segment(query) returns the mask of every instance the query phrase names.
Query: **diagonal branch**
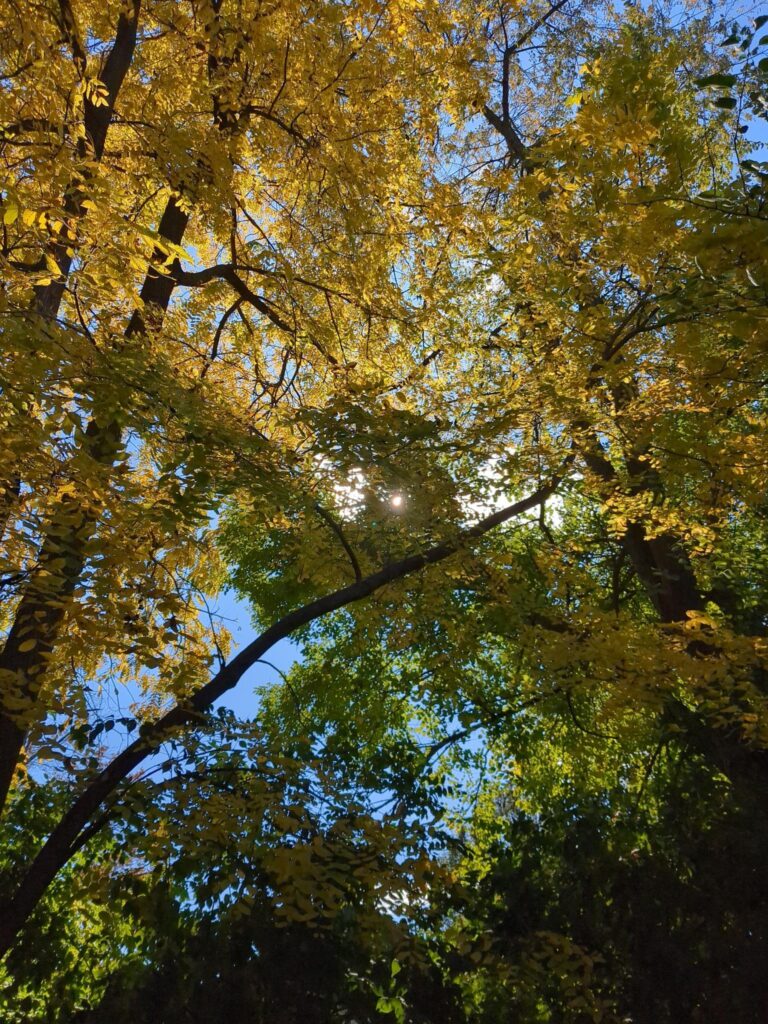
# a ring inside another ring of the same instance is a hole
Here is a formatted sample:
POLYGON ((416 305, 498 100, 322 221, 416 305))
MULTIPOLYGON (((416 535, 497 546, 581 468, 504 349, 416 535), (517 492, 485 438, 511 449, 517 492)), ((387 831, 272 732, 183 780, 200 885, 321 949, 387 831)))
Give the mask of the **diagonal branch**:
POLYGON ((269 121, 279 127, 293 138, 305 148, 308 144, 308 139, 297 129, 293 123, 288 123, 274 113, 272 109, 253 105, 249 105, 243 108, 242 114, 245 116, 255 116, 269 121))
POLYGON ((424 759, 420 767, 420 771, 427 770, 436 757, 449 747, 467 738, 480 729, 486 728, 515 715, 552 697, 557 696, 563 691, 556 684, 549 692, 538 694, 516 705, 482 718, 468 726, 452 733, 440 740, 433 743, 426 749, 424 759))
POLYGON ((230 263, 213 265, 198 271, 184 271, 177 261, 172 268, 170 275, 176 283, 186 287, 200 287, 213 280, 223 280, 230 284, 240 297, 264 315, 277 327, 284 332, 294 334, 294 329, 277 311, 271 302, 253 292, 238 274, 235 265, 230 263))
POLYGON ((85 76, 87 61, 87 56, 70 0, 59 0, 59 16, 56 20, 69 47, 80 79, 85 76))
MULTIPOLYGON (((223 280, 230 284, 243 301, 247 302, 260 312, 275 326, 281 331, 296 336, 296 329, 282 315, 271 301, 255 293, 239 275, 237 266, 232 263, 218 264, 196 271, 184 271, 177 260, 169 272, 169 279, 178 284, 188 287, 200 287, 214 280, 223 280)), ((337 367, 339 363, 338 359, 321 344, 315 337, 309 336, 308 340, 332 366, 337 367)))
POLYGON ((294 610, 276 622, 232 659, 184 704, 176 705, 154 723, 145 727, 142 734, 108 764, 80 795, 60 820, 38 853, 12 899, 6 905, 0 919, 0 956, 4 955, 60 870, 79 847, 83 831, 89 829, 95 814, 116 791, 124 779, 177 730, 205 720, 205 713, 223 694, 235 687, 246 671, 259 661, 278 642, 325 615, 367 598, 384 587, 454 555, 498 526, 538 506, 556 491, 573 459, 569 455, 557 476, 529 496, 486 517, 473 526, 459 532, 455 538, 386 565, 376 572, 294 610))
MULTIPOLYGON (((0 650, 0 673, 5 679, 4 692, 0 701, 0 810, 4 805, 25 740, 26 726, 8 698, 14 695, 28 711, 33 711, 40 699, 48 660, 58 641, 67 608, 87 561, 87 546, 99 515, 95 510, 81 504, 79 495, 66 493, 52 508, 37 557, 38 568, 30 575, 14 613, 13 620, 0 650), (7 679, 16 680, 13 692, 7 679)), ((157 327, 168 305, 174 285, 173 279, 150 270, 139 293, 143 311, 135 310, 125 332, 127 339, 143 333, 148 325, 157 327)), ((94 462, 106 467, 112 464, 120 446, 121 430, 116 420, 106 423, 91 419, 84 433, 83 449, 94 462)), ((180 245, 189 217, 171 197, 160 221, 159 234, 164 239, 180 245)), ((152 261, 158 262, 162 255, 156 249, 152 261)))
POLYGON ((356 581, 360 581, 363 577, 359 563, 354 551, 346 537, 340 525, 330 513, 318 502, 316 502, 314 508, 334 533, 344 549, 349 559, 352 566, 356 581))
POLYGON ((511 59, 530 38, 549 21, 552 16, 565 6, 568 0, 559 0, 537 19, 512 42, 505 46, 502 58, 502 74, 501 78, 502 96, 502 115, 497 114, 487 103, 482 109, 487 122, 505 138, 510 155, 521 161, 526 160, 527 148, 512 121, 510 110, 510 88, 509 79, 511 59))
MULTIPOLYGON (((97 105, 87 96, 84 102, 84 128, 92 150, 91 159, 97 163, 102 159, 108 131, 120 90, 133 62, 137 36, 141 0, 132 0, 123 7, 119 16, 113 45, 100 72, 100 79, 106 88, 106 102, 97 105)), ((70 273, 74 257, 74 247, 67 241, 59 239, 51 244, 50 251, 59 269, 59 273, 50 284, 36 287, 36 309, 44 316, 52 320, 56 317, 63 297, 66 281, 70 273)), ((83 186, 92 176, 92 168, 84 167, 82 181, 75 178, 69 183, 64 195, 64 209, 71 227, 78 220, 85 217, 87 210, 81 203, 86 196, 83 186)), ((60 0, 61 26, 69 42, 82 78, 85 73, 86 55, 81 42, 69 0, 60 0)), ((87 156, 84 140, 80 157, 87 156)), ((36 130, 43 130, 42 123, 36 130)))
POLYGON ((529 41, 534 34, 547 23, 552 16, 565 6, 568 0, 558 0, 558 2, 552 5, 548 11, 547 11, 522 33, 508 49, 512 52, 518 51, 525 43, 529 41))
POLYGON ((521 138, 511 121, 499 116, 487 103, 483 108, 483 113, 486 119, 502 136, 505 140, 511 155, 520 160, 525 159, 527 152, 527 148, 521 138))

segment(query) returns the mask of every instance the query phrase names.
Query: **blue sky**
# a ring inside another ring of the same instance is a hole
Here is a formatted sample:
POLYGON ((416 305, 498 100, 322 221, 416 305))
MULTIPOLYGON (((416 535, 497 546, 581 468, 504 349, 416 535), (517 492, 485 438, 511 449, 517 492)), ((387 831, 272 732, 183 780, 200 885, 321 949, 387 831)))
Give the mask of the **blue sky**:
MULTIPOLYGON (((253 690, 267 683, 279 680, 279 673, 265 664, 259 663, 246 673, 235 688, 228 693, 216 706, 223 706, 244 717, 253 717, 257 711, 258 701, 253 690)), ((233 637, 233 648, 230 657, 239 651, 256 637, 258 632, 253 625, 251 611, 247 603, 235 595, 232 591, 221 593, 216 603, 216 612, 223 618, 233 637)), ((291 641, 286 639, 276 644, 266 656, 267 660, 282 672, 286 672, 299 657, 299 647, 291 641)))

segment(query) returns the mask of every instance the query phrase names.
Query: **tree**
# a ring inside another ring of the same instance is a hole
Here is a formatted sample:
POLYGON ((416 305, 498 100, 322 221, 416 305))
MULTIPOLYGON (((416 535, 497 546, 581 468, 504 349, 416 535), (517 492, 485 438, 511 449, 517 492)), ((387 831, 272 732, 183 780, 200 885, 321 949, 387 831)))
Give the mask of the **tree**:
MULTIPOLYGON (((201 620, 198 594, 214 590, 221 577, 208 516, 230 492, 266 505, 317 489, 319 476, 297 408, 323 404, 346 384, 357 357, 344 343, 354 334, 368 374, 384 375, 409 343, 416 314, 389 277, 409 224, 401 200, 424 165, 412 125, 437 85, 420 71, 446 14, 436 7, 434 27, 403 23, 399 8, 236 8, 205 4, 102 7, 44 6, 32 25, 10 4, 3 119, 8 185, 4 193, 7 365, 6 564, 8 630, 4 654, 3 795, 26 750, 65 757, 55 741, 88 733, 88 689, 98 677, 123 686, 133 683, 154 695, 138 717, 158 738, 156 706, 176 695, 187 719, 186 698, 202 686, 227 641, 201 620), (190 252, 202 269, 184 270, 190 252)), ((78 834, 106 795, 153 747, 146 727, 119 769, 74 830, 78 834)), ((73 832, 44 871, 48 879, 72 851, 73 832)), ((235 665, 214 685, 227 686, 242 669, 235 665)))
MULTIPOLYGON (((303 629, 309 655, 295 677, 320 713, 315 734, 339 719, 350 737, 337 756, 370 779, 372 735, 361 749, 348 694, 364 655, 401 695, 426 674, 421 705, 405 699, 381 710, 381 735, 405 734, 438 694, 437 737, 422 757, 390 758, 392 787, 408 794, 426 770, 422 801, 435 801, 430 763, 480 727, 505 731, 516 711, 505 681, 515 666, 514 697, 541 715, 599 705, 605 718, 641 722, 627 742, 676 734, 730 782, 744 806, 765 780, 763 594, 748 554, 764 540, 763 382, 757 369, 765 307, 760 169, 733 179, 732 157, 749 159, 727 103, 705 108, 700 82, 713 69, 713 26, 703 19, 670 27, 668 15, 564 5, 478 11, 472 4, 226 4, 43 5, 33 25, 9 4, 3 90, 5 318, 5 637, 1 734, 3 792, 41 785, 35 756, 67 777, 71 800, 29 866, 18 857, 4 884, 3 948, 8 948, 69 860, 102 831, 129 821, 133 773, 162 746, 205 731, 213 704, 281 638, 303 629), (265 632, 227 663, 228 640, 207 609, 229 565, 265 632), (130 713, 109 714, 100 693, 134 688, 146 696, 130 713), (743 243, 732 225, 743 210, 752 227, 743 243)), ((289 707, 276 695, 272 725, 279 744, 289 707)))
MULTIPOLYGON (((503 493, 536 476, 531 448, 547 466, 566 438, 575 457, 568 483, 559 487, 557 512, 529 524, 530 536, 488 536, 480 549, 438 584, 402 587, 320 633, 313 658, 292 673, 278 722, 311 722, 359 770, 383 771, 400 786, 428 767, 431 757, 482 729, 482 753, 520 772, 507 799, 543 806, 526 777, 539 768, 526 757, 530 729, 545 728, 547 748, 559 717, 572 718, 574 735, 620 740, 619 785, 592 770, 573 790, 546 796, 553 830, 583 829, 581 852, 567 841, 555 874, 534 877, 552 833, 516 811, 492 810, 475 825, 473 841, 482 848, 484 828, 507 829, 509 854, 492 847, 487 860, 497 868, 478 899, 486 924, 504 909, 521 958, 534 930, 560 933, 559 946, 535 952, 539 963, 572 961, 575 972, 595 970, 584 945, 612 955, 614 978, 594 984, 636 1020, 762 1018, 766 993, 751 954, 762 947, 764 927, 753 838, 764 831, 764 594, 753 569, 765 545, 764 451, 758 436, 764 413, 764 380, 758 368, 764 297, 762 166, 734 139, 743 170, 732 179, 732 158, 717 124, 699 118, 703 88, 749 83, 752 70, 685 80, 680 44, 637 23, 624 26, 583 71, 573 119, 528 159, 527 174, 504 182, 469 209, 484 211, 457 271, 488 283, 473 314, 476 338, 454 355, 471 384, 477 418, 501 440, 492 475, 503 493), (528 923, 505 887, 504 865, 520 860, 514 884, 528 886, 544 905, 528 923), (576 892, 571 910, 548 904, 566 877, 576 892), (664 779, 655 805, 639 811, 653 774, 664 779), (682 821, 681 791, 702 798, 691 818, 682 821), (590 880, 598 850, 604 879, 590 880), (681 965, 665 941, 689 953, 681 965), (419 746, 419 732, 443 733, 419 746), (636 872, 620 862, 640 857, 636 872)), ((520 1005, 521 963, 512 965, 514 985, 483 1005, 487 1018, 533 1019, 547 997, 557 1020, 568 1008, 534 973, 526 979, 532 1003, 520 1005)), ((232 533, 241 587, 262 607, 261 542, 237 526, 232 533)), ((571 987, 574 1019, 588 1007, 587 993, 571 987)), ((733 36, 743 54, 755 40, 752 30, 733 36)), ((355 548, 364 512, 346 533, 355 548)), ((467 976, 470 993, 479 986, 477 967, 467 976)), ((563 763, 547 754, 544 763, 555 774, 563 763)), ((515 142, 507 159, 521 162, 515 142)), ((444 416, 457 398, 447 393, 444 416)))

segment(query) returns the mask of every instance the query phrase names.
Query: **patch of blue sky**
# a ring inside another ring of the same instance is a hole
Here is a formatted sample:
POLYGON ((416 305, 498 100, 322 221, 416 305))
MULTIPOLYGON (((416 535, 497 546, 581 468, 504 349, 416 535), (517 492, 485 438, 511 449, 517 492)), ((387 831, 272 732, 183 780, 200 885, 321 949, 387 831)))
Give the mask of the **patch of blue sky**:
MULTIPOLYGON (((282 678, 301 657, 300 647, 291 639, 284 639, 275 644, 264 658, 250 669, 235 687, 216 703, 215 708, 223 707, 244 718, 252 718, 257 715, 259 708, 258 692, 269 685, 282 683, 282 678)), ((226 590, 218 597, 212 609, 215 615, 226 625, 233 637, 233 649, 230 659, 257 637, 260 631, 254 624, 252 612, 247 602, 240 598, 232 590, 226 590)))

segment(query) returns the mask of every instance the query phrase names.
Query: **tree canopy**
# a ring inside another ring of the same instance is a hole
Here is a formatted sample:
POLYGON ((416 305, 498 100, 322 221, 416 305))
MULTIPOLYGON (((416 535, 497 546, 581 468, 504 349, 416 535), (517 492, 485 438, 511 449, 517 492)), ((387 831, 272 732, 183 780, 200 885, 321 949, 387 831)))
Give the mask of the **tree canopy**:
POLYGON ((675 1024, 764 1020, 768 1007, 768 889, 763 864, 768 831, 768 450, 766 446, 767 194, 768 16, 696 2, 652 5, 502 0, 0 0, 0 330, 0 587, 0 1005, 8 1022, 253 1021, 675 1024), (229 591, 250 607, 258 637, 238 650, 216 601, 229 591), (299 652, 291 669, 265 684, 262 661, 287 637, 299 652), (252 717, 220 703, 228 690, 258 687, 252 717))

